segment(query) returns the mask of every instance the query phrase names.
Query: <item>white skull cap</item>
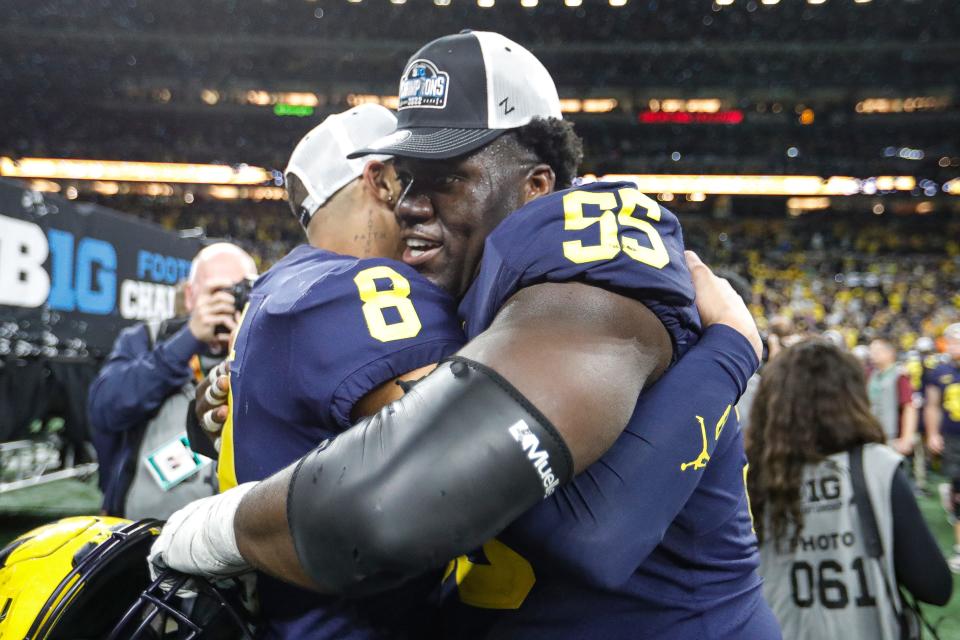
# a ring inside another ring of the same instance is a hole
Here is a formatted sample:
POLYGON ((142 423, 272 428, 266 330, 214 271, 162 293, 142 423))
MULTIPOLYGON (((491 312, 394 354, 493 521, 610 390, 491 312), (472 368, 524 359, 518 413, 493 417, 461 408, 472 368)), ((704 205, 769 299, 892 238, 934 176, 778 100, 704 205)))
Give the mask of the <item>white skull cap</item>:
POLYGON ((347 155, 364 147, 395 130, 397 117, 390 110, 376 104, 363 104, 338 114, 331 115, 304 136, 291 154, 284 176, 295 175, 306 188, 308 195, 302 203, 301 223, 306 226, 313 214, 344 186, 361 175, 367 163, 372 160, 389 161, 390 155, 373 155, 350 160, 347 155))

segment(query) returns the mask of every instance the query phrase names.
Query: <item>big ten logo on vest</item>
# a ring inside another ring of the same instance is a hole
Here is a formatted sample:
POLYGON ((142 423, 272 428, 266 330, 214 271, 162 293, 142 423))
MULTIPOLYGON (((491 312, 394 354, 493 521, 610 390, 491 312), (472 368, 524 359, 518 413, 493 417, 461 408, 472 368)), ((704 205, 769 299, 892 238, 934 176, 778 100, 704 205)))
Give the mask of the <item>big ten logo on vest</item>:
MULTIPOLYGON (((46 304, 52 311, 79 312, 96 315, 110 315, 117 309, 118 277, 118 257, 116 247, 108 241, 91 237, 77 237, 72 232, 51 228, 45 234, 41 227, 30 222, 0 215, 0 305, 36 308, 46 304)), ((174 309, 175 283, 189 275, 189 261, 140 250, 137 255, 137 280, 125 279, 120 284, 120 315, 127 319, 150 320, 172 317, 174 309)))
POLYGON ((802 486, 803 512, 815 512, 836 510, 843 506, 841 499, 842 493, 842 486, 839 476, 831 475, 807 480, 802 486))

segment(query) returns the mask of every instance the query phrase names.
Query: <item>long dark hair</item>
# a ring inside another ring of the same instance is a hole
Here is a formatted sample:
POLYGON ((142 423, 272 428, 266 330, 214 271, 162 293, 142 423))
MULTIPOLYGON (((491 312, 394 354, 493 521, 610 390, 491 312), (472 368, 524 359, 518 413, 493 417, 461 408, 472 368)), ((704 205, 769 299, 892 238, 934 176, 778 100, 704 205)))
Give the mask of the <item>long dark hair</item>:
POLYGON ((862 365, 851 355, 825 340, 811 339, 784 350, 765 367, 751 410, 746 445, 749 463, 748 488, 757 534, 761 542, 770 537, 778 544, 785 538, 795 539, 803 529, 803 516, 801 510, 801 488, 804 465, 821 462, 826 456, 868 443, 884 441, 882 428, 870 410, 862 365), (795 527, 792 532, 787 532, 792 523, 795 527))

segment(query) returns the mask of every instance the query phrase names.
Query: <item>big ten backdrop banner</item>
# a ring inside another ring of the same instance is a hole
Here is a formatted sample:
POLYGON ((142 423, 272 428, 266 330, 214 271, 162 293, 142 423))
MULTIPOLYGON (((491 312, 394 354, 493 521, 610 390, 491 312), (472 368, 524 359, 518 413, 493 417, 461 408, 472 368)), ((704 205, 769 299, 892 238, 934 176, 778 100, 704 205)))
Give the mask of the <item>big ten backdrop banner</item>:
POLYGON ((198 240, 186 240, 153 224, 96 205, 77 203, 34 191, 12 181, 0 181, 0 357, 102 356, 109 352, 120 329, 139 321, 166 319, 174 314, 175 285, 189 276, 190 260, 200 248, 198 240))

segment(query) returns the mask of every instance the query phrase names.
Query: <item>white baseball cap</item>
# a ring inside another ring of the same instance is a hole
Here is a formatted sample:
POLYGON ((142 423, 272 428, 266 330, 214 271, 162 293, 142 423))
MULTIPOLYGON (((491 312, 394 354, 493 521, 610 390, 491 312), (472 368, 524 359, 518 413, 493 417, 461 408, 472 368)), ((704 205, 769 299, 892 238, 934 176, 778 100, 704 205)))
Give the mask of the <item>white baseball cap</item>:
POLYGON ((552 77, 540 61, 524 47, 498 33, 481 31, 465 31, 432 41, 415 53, 406 64, 399 86, 398 120, 396 130, 349 156, 358 157, 366 154, 387 153, 396 156, 430 159, 446 159, 467 153, 485 145, 506 131, 524 126, 535 118, 562 118, 558 93, 552 77))
POLYGON ((363 104, 341 113, 328 116, 322 123, 307 133, 297 145, 291 155, 284 175, 286 180, 291 175, 295 175, 309 193, 300 206, 299 215, 301 224, 306 227, 314 213, 342 188, 361 175, 369 160, 389 160, 390 155, 374 155, 359 159, 348 159, 348 154, 364 147, 394 130, 397 120, 391 111, 379 105, 363 104))

